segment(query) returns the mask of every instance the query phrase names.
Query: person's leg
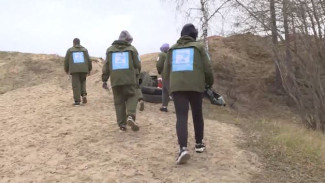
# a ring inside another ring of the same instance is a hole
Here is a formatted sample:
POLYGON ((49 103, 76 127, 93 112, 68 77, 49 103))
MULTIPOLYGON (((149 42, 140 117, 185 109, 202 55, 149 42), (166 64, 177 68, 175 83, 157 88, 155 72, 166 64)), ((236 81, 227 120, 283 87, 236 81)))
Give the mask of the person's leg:
POLYGON ((191 92, 190 97, 190 103, 192 111, 192 115, 194 127, 195 137, 196 142, 195 149, 196 152, 201 153, 205 150, 205 145, 202 141, 204 137, 204 122, 202 110, 202 103, 203 93, 195 92, 191 92))
POLYGON ((189 101, 186 92, 174 92, 172 95, 174 99, 174 103, 176 114, 177 121, 176 124, 176 130, 178 139, 179 147, 179 154, 177 160, 176 159, 176 164, 183 164, 187 162, 190 158, 190 155, 187 148, 188 129, 187 126, 188 115, 189 105, 189 101))
POLYGON ((126 125, 126 112, 125 97, 123 93, 123 88, 119 86, 116 86, 112 88, 113 93, 114 97, 114 104, 116 112, 117 123, 119 127, 127 126, 126 125))
POLYGON ((144 104, 142 92, 140 87, 137 87, 136 90, 136 94, 138 97, 138 102, 140 106, 139 109, 141 111, 145 110, 144 109, 144 104))
POLYGON ((87 98, 86 83, 87 73, 81 73, 80 75, 81 91, 82 101, 83 103, 87 103, 87 98))
POLYGON ((80 103, 81 99, 80 101, 81 91, 80 93, 81 89, 80 78, 79 73, 76 73, 72 74, 72 82, 73 96, 75 104, 76 104, 80 103))
POLYGON ((176 129, 178 140, 178 141, 180 148, 187 147, 188 130, 188 126, 187 123, 188 119, 189 101, 186 92, 173 92, 172 97, 173 95, 175 109, 176 113, 176 119, 177 117, 176 125, 176 129))
POLYGON ((144 110, 144 104, 143 97, 140 85, 142 82, 142 80, 140 78, 140 74, 136 74, 137 85, 136 86, 136 94, 138 97, 138 102, 140 106, 139 105, 139 110, 142 111, 144 110))
POLYGON ((169 86, 169 81, 167 80, 163 80, 162 82, 163 86, 162 91, 162 107, 160 109, 161 111, 168 112, 167 107, 170 99, 169 96, 169 90, 168 92, 169 86))
POLYGON ((139 127, 135 121, 136 119, 136 109, 138 101, 138 95, 136 94, 137 90, 135 85, 126 85, 128 86, 123 86, 123 88, 126 98, 127 123, 130 125, 133 131, 138 131, 139 129, 139 127))
POLYGON ((194 126, 195 135, 196 143, 202 143, 202 141, 204 134, 204 122, 202 110, 202 100, 203 94, 198 92, 191 92, 189 99, 190 99, 190 103, 192 112, 192 115, 194 126))

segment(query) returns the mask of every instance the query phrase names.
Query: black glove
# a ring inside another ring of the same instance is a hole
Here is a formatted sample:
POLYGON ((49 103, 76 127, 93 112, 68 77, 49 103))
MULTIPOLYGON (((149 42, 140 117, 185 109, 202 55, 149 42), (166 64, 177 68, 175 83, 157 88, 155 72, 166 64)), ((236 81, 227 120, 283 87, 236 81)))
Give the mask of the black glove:
POLYGON ((108 87, 107 82, 103 82, 102 86, 104 89, 108 89, 108 87))

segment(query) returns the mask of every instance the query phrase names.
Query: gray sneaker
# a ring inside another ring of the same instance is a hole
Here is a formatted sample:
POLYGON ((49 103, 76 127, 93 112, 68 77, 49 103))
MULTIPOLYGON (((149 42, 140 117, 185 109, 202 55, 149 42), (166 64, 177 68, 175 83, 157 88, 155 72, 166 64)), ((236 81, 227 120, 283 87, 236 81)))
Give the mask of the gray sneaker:
POLYGON ((132 117, 133 116, 128 116, 127 120, 127 124, 132 127, 130 128, 134 131, 139 131, 139 127, 135 121, 132 117))
POLYGON ((182 147, 182 150, 181 148, 178 156, 178 157, 176 161, 176 164, 184 164, 190 159, 190 155, 186 147, 182 147))

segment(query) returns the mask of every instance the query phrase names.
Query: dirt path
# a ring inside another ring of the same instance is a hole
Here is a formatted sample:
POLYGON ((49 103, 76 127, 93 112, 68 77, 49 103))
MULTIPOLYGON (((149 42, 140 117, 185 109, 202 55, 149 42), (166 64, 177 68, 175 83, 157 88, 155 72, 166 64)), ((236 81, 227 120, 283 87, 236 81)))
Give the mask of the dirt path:
POLYGON ((207 145, 207 151, 201 155, 194 152, 194 142, 192 121, 190 116, 189 137, 189 146, 192 157, 188 164, 181 166, 176 166, 177 143, 175 131, 175 116, 172 105, 170 113, 160 113, 158 104, 145 103, 145 112, 138 112, 137 119, 141 126, 140 132, 135 133, 130 130, 125 133, 120 133, 115 122, 115 112, 113 104, 112 95, 101 88, 100 78, 99 74, 95 74, 88 78, 89 104, 79 107, 72 107, 72 92, 68 81, 58 84, 56 81, 28 88, 22 88, 0 95, 0 182, 112 182, 141 183, 145 182, 156 183, 166 182, 173 183, 205 182, 220 183, 248 183, 252 174, 258 172, 258 161, 255 155, 237 147, 243 135, 239 128, 232 125, 219 123, 218 121, 206 120, 205 141, 207 145))

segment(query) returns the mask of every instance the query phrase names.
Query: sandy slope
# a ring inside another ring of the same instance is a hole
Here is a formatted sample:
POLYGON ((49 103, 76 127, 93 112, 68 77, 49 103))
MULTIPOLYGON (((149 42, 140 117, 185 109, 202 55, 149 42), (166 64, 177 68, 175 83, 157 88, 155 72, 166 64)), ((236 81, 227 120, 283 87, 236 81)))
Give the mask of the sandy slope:
POLYGON ((243 135, 239 128, 232 125, 219 123, 218 121, 206 120, 206 137, 205 141, 208 147, 206 152, 202 154, 195 153, 193 149, 194 143, 192 122, 190 121, 189 147, 192 157, 188 164, 183 166, 176 166, 175 162, 177 151, 177 142, 175 132, 175 116, 172 105, 170 113, 162 113, 158 110, 159 104, 146 103, 146 108, 144 112, 138 112, 137 119, 141 126, 140 131, 136 133, 129 130, 125 133, 119 132, 115 120, 115 113, 111 94, 101 88, 100 75, 96 73, 88 78, 89 104, 79 107, 72 107, 72 93, 69 81, 64 79, 56 80, 43 84, 27 88, 22 88, 0 95, 0 182, 128 182, 137 183, 148 182, 152 183, 169 182, 177 183, 198 182, 224 182, 243 183, 250 182, 250 176, 258 171, 259 164, 256 155, 236 147, 243 135))

